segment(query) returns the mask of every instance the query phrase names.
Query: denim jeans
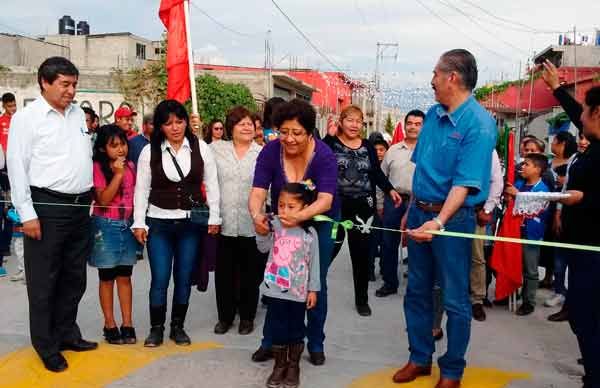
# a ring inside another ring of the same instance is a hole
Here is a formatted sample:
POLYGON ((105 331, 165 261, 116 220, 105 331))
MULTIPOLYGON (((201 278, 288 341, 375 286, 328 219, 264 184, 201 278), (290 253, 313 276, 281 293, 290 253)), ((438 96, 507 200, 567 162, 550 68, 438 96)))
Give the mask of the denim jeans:
MULTIPOLYGON (((310 352, 323 352, 325 336, 324 329, 327 313, 327 275, 330 264, 334 246, 334 241, 331 237, 332 224, 328 222, 321 222, 316 225, 319 240, 320 270, 321 289, 317 294, 317 303, 315 307, 307 311, 307 328, 306 333, 308 340, 307 347, 310 352)), ((273 329, 269 320, 265 320, 263 328, 263 338, 260 345, 264 349, 270 349, 273 344, 273 329)), ((339 219, 339 216, 334 218, 339 219)))
MULTIPOLYGON (((448 348, 446 354, 439 358, 438 363, 443 377, 453 379, 461 379, 466 364, 465 355, 469 343, 472 314, 469 291, 472 241, 468 239, 441 237, 434 237, 432 242, 419 244, 412 240, 408 240, 408 249, 411 259, 408 272, 408 283, 404 306, 409 339, 410 361, 421 366, 430 365, 435 348, 431 331, 434 323, 433 290, 435 284, 439 286, 443 296, 443 308, 447 315, 447 327, 448 348)), ((454 232, 473 233, 475 229, 475 216, 473 208, 460 208, 446 224, 446 230, 454 232)), ((437 215, 436 213, 426 212, 413 205, 409 211, 408 228, 417 228, 437 215)))
MULTIPOLYGON (((383 231, 383 241, 382 268, 384 285, 391 289, 398 289, 399 285, 398 268, 398 262, 399 256, 398 252, 399 248, 401 235, 395 232, 383 231)), ((390 197, 386 195, 384 202, 384 211, 383 224, 384 228, 399 229, 401 220, 405 213, 408 205, 403 201, 400 207, 396 208, 393 203, 390 197)))
POLYGON ((583 360, 585 375, 582 379, 585 387, 595 388, 600 386, 600 358, 597 351, 600 347, 600 304, 597 298, 600 293, 600 265, 600 253, 574 250, 565 250, 569 268, 569 281, 568 298, 569 319, 572 330, 577 338, 583 360))
POLYGON ((174 281, 173 304, 188 304, 191 291, 192 280, 197 264, 197 252, 202 231, 198 225, 191 223, 190 219, 174 220, 146 218, 149 229, 147 246, 151 273, 150 306, 167 306, 167 293, 172 271, 174 281))
POLYGON ((305 334, 305 326, 304 321, 306 309, 306 303, 286 300, 274 298, 270 298, 267 312, 265 320, 265 324, 269 324, 274 345, 290 345, 303 343, 305 334))
POLYGON ((523 303, 528 303, 534 307, 536 304, 536 295, 538 287, 539 277, 538 269, 540 257, 540 247, 531 245, 523 245, 522 249, 523 251, 523 287, 522 291, 523 299, 523 303))
POLYGON ((554 258, 554 290, 556 294, 562 295, 566 297, 567 293, 567 289, 565 285, 567 265, 567 260, 568 252, 564 249, 556 248, 554 258))

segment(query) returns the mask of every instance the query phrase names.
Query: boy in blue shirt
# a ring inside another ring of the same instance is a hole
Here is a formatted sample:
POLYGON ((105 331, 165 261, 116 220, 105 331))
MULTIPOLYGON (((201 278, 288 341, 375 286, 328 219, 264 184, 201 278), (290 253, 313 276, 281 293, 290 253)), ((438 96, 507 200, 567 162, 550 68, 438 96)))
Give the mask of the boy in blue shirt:
MULTIPOLYGON (((551 191, 546 184, 542 181, 542 177, 548 167, 548 159, 542 154, 535 154, 533 153, 526 156, 522 166, 521 178, 515 182, 515 187, 509 184, 504 192, 515 197, 518 192, 549 192, 551 191)), ((523 302, 517 311, 517 315, 523 316, 531 314, 535 308, 535 298, 538 286, 539 277, 538 272, 538 267, 540 255, 540 246, 523 244, 523 283, 522 294, 523 302)), ((543 240, 548 214, 547 208, 537 215, 525 218, 521 227, 521 238, 531 240, 543 240)))

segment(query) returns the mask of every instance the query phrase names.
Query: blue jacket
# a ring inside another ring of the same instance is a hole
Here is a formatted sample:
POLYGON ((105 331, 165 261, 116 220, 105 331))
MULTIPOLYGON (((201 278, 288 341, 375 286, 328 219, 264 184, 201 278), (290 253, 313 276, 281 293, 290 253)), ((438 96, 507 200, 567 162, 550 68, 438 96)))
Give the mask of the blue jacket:
MULTIPOLYGON (((549 216, 548 209, 546 209, 536 216, 525 218, 522 227, 522 237, 531 240, 542 240, 544 237, 547 221, 549 216)), ((540 180, 537 184, 530 188, 525 189, 525 180, 520 179, 515 182, 515 187, 521 192, 549 192, 551 191, 545 183, 540 180)))

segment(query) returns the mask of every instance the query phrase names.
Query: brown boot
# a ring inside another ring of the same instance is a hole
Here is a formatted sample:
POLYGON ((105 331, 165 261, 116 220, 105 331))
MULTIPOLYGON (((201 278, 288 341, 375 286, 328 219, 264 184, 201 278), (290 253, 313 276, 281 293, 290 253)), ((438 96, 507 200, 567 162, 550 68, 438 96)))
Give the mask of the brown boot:
POLYGON ((302 354, 304 350, 304 343, 300 343, 298 344, 294 344, 289 346, 289 353, 288 357, 289 363, 285 379, 284 380, 284 388, 297 388, 300 383, 300 369, 299 364, 302 354))
POLYGON ((288 346, 283 346, 273 345, 272 350, 275 360, 275 362, 273 370, 267 381, 266 386, 269 388, 280 388, 282 385, 285 378, 288 367, 288 346))
POLYGON ((435 388, 459 388, 461 384, 461 380, 454 380, 442 377, 438 382, 435 388))
POLYGON ((425 366, 419 366, 409 361, 403 368, 397 371, 393 377, 393 381, 396 383, 407 383, 413 381, 417 378, 423 376, 427 376, 431 375, 431 365, 425 366))

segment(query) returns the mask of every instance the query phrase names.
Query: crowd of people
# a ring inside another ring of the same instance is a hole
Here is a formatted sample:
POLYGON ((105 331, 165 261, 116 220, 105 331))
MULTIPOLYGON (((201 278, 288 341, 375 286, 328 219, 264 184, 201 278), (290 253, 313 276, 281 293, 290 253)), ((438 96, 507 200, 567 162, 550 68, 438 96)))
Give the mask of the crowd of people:
MULTIPOLYGON (((583 105, 574 100, 560 84, 555 66, 545 62, 542 76, 579 130, 579 143, 571 133, 559 133, 551 143, 552 161, 545 156, 545 142, 530 135, 521 140, 516 184, 504 184, 501 161, 495 149, 498 131, 495 120, 472 96, 478 75, 476 60, 466 49, 445 52, 434 67, 432 84, 437 104, 426 113, 415 109, 404 117, 405 139, 391 146, 380 137, 363 138, 364 115, 360 108, 351 104, 342 111, 337 122, 331 121, 322 140, 317 128, 315 109, 306 101, 273 98, 266 103, 262 117, 240 106, 231 108, 223 120, 214 119, 203 130, 201 117, 189 114, 181 103, 165 99, 143 120, 140 134, 134 128, 135 111, 125 105, 115 112, 114 123, 101 125, 95 111, 73 104, 79 72, 65 57, 48 58, 38 69, 41 96, 17 112, 14 94, 1 96, 5 114, 0 117, 0 165, 8 158, 0 184, 7 195, 0 238, 0 255, 9 256, 11 236, 20 265, 12 280, 25 280, 29 302, 31 343, 47 369, 56 373, 68 368, 62 350, 86 351, 96 349, 97 343, 83 339, 76 321, 78 305, 86 289, 86 265, 98 268, 99 302, 104 319, 104 341, 114 345, 136 344, 131 275, 146 248, 151 275, 148 300, 150 328, 143 345, 155 348, 163 343, 168 308, 167 291, 173 278, 169 339, 181 346, 192 342, 184 328, 192 289, 206 254, 207 235, 216 240, 215 284, 218 319, 213 332, 224 336, 239 315, 239 335, 252 333, 261 292, 267 309, 262 340, 251 360, 259 363, 274 358, 274 368, 266 383, 268 387, 298 387, 300 380, 300 359, 306 345, 312 365, 325 364, 325 325, 328 307, 327 274, 345 236, 341 227, 332 237, 334 222, 314 222, 316 215, 399 231, 395 232, 352 228, 347 231, 357 314, 370 317, 368 283, 376 278, 375 260, 378 256, 383 285, 374 294, 381 299, 397 293, 403 276, 399 276, 399 248, 408 245, 407 289, 404 304, 411 358, 392 378, 399 385, 431 373, 434 342, 442 337, 442 313, 447 315, 448 350, 438 361, 442 373, 436 388, 460 387, 472 320, 486 320, 485 306, 492 306, 487 294, 493 272, 486 263, 492 247, 482 241, 435 236, 431 231, 490 234, 504 197, 517 196, 519 192, 561 192, 571 194, 534 217, 526 218, 521 227, 523 239, 600 245, 593 223, 599 214, 597 200, 599 193, 600 88, 591 88, 583 105), (115 285, 121 312, 119 324, 113 306, 115 285)), ((598 304, 589 298, 598 294, 598 253, 561 249, 544 250, 523 244, 523 291, 518 316, 534 312, 537 288, 552 286, 555 292, 544 304, 562 309, 548 318, 554 321, 569 320, 581 348, 585 388, 600 386, 598 304), (546 278, 539 283, 537 267, 546 266, 546 278)), ((6 274, 0 259, 0 276, 6 274)))

